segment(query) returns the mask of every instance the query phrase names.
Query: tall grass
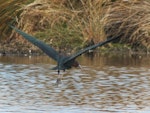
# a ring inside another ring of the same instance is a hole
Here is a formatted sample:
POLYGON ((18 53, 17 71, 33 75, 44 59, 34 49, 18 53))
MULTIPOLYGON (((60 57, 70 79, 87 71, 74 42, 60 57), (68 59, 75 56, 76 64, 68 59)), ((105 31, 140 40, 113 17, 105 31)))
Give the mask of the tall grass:
POLYGON ((149 49, 150 49, 150 1, 148 0, 134 0, 132 1, 120 1, 116 2, 109 7, 110 9, 108 12, 107 17, 105 21, 105 31, 108 37, 116 35, 120 33, 122 33, 123 34, 121 40, 122 43, 125 43, 132 47, 134 50, 142 49, 142 51, 149 49))
POLYGON ((0 40, 2 40, 2 38, 7 38, 8 36, 8 24, 10 23, 14 23, 12 22, 17 21, 17 18, 15 17, 19 17, 18 16, 21 12, 22 11, 21 8, 23 4, 27 4, 33 1, 34 0, 23 0, 25 1, 21 0, 0 0, 0 8, 1 6, 0 11, 0 26, 1 24, 0 29, 0 40))
POLYGON ((104 0, 62 0, 64 1, 56 0, 43 0, 45 1, 39 0, 35 0, 34 2, 26 6, 20 16, 20 19, 18 25, 19 28, 26 32, 44 40, 54 46, 59 47, 57 46, 62 46, 63 48, 67 48, 70 46, 75 47, 80 46, 85 42, 83 41, 91 40, 92 37, 96 43, 97 42, 104 40, 103 24, 103 20, 102 18, 104 17, 105 13, 103 6, 104 0))
MULTIPOLYGON (((7 23, 17 23, 16 26, 20 29, 39 38, 56 47, 68 48, 73 49, 85 43, 83 42, 89 41, 92 39, 97 43, 107 37, 108 38, 117 35, 121 33, 123 34, 121 40, 122 43, 125 43, 133 47, 139 47, 139 46, 143 47, 150 48, 150 32, 149 34, 150 28, 150 0, 134 0, 130 1, 130 0, 126 1, 120 0, 28 0, 24 1, 20 0, 1 0, 0 5, 1 9, 0 10, 0 39, 8 37, 8 30, 7 23)), ((17 42, 24 44, 24 40, 15 34, 12 38, 13 39, 17 38, 17 42)))

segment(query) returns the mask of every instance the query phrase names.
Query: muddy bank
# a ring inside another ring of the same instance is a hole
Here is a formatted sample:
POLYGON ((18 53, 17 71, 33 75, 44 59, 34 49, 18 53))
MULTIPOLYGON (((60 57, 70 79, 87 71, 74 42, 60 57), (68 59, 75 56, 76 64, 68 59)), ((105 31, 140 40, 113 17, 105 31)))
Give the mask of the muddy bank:
POLYGON ((0 44, 0 54, 3 55, 12 55, 10 54, 14 55, 12 54, 17 55, 23 55, 27 54, 26 55, 32 54, 36 54, 39 55, 44 53, 41 51, 41 50, 34 46, 30 44, 29 45, 27 41, 23 43, 15 42, 17 41, 13 41, 10 43, 4 42, 0 44))
MULTIPOLYGON (((12 43, 1 43, 0 46, 0 53, 1 57, 3 55, 17 55, 21 56, 38 55, 42 55, 46 54, 44 53, 37 47, 26 41, 23 42, 25 43, 19 43, 15 41, 12 43)), ((144 51, 139 49, 138 51, 131 50, 133 49, 129 47, 129 46, 121 44, 117 44, 111 43, 104 46, 100 47, 99 47, 93 50, 95 51, 92 52, 100 52, 102 54, 149 54, 149 51, 144 51)), ((72 49, 68 48, 69 49, 65 48, 67 49, 61 49, 61 51, 67 54, 72 54, 82 49, 85 49, 83 48, 77 48, 72 49)), ((54 47, 58 52, 59 50, 59 49, 54 47)), ((87 52, 86 54, 92 54, 87 52)))

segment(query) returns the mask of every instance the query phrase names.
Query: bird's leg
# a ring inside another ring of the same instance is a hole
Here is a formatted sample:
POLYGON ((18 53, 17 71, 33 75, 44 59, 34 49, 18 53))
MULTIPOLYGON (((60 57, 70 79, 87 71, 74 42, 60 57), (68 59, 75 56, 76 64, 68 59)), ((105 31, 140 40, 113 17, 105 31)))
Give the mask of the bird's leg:
POLYGON ((62 77, 60 73, 60 70, 58 68, 58 77, 56 83, 57 85, 62 83, 61 82, 62 77))

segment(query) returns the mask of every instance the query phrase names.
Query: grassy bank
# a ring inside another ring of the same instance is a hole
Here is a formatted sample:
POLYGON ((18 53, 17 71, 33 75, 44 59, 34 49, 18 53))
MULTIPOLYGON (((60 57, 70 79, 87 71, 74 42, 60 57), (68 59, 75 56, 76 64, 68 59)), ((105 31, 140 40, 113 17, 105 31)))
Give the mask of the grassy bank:
POLYGON ((30 49, 34 51, 39 51, 38 49, 26 41, 17 34, 11 31, 8 27, 6 23, 11 23, 17 27, 25 32, 37 37, 57 49, 60 48, 66 51, 72 52, 77 49, 81 48, 93 39, 95 43, 97 43, 111 37, 116 36, 121 33, 123 35, 119 38, 121 39, 115 42, 119 44, 107 45, 106 48, 116 48, 120 47, 120 51, 124 47, 126 51, 127 48, 133 51, 149 51, 150 49, 150 15, 150 2, 146 0, 135 0, 131 1, 115 0, 80 0, 62 0, 64 1, 56 0, 29 0, 24 3, 20 0, 16 1, 7 1, 2 0, 0 4, 6 10, 0 10, 1 17, 0 18, 2 26, 0 28, 2 30, 0 39, 2 43, 1 44, 0 51, 28 52, 30 49), (120 43, 124 46, 117 46, 121 44, 120 43))

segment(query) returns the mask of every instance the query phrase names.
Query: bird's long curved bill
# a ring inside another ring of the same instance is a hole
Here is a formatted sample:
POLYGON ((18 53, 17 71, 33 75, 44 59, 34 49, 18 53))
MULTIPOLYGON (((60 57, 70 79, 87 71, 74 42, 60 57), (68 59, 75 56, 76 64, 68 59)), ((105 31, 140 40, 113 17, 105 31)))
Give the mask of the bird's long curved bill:
POLYGON ((78 66, 80 67, 78 68, 83 69, 81 65, 78 66))

